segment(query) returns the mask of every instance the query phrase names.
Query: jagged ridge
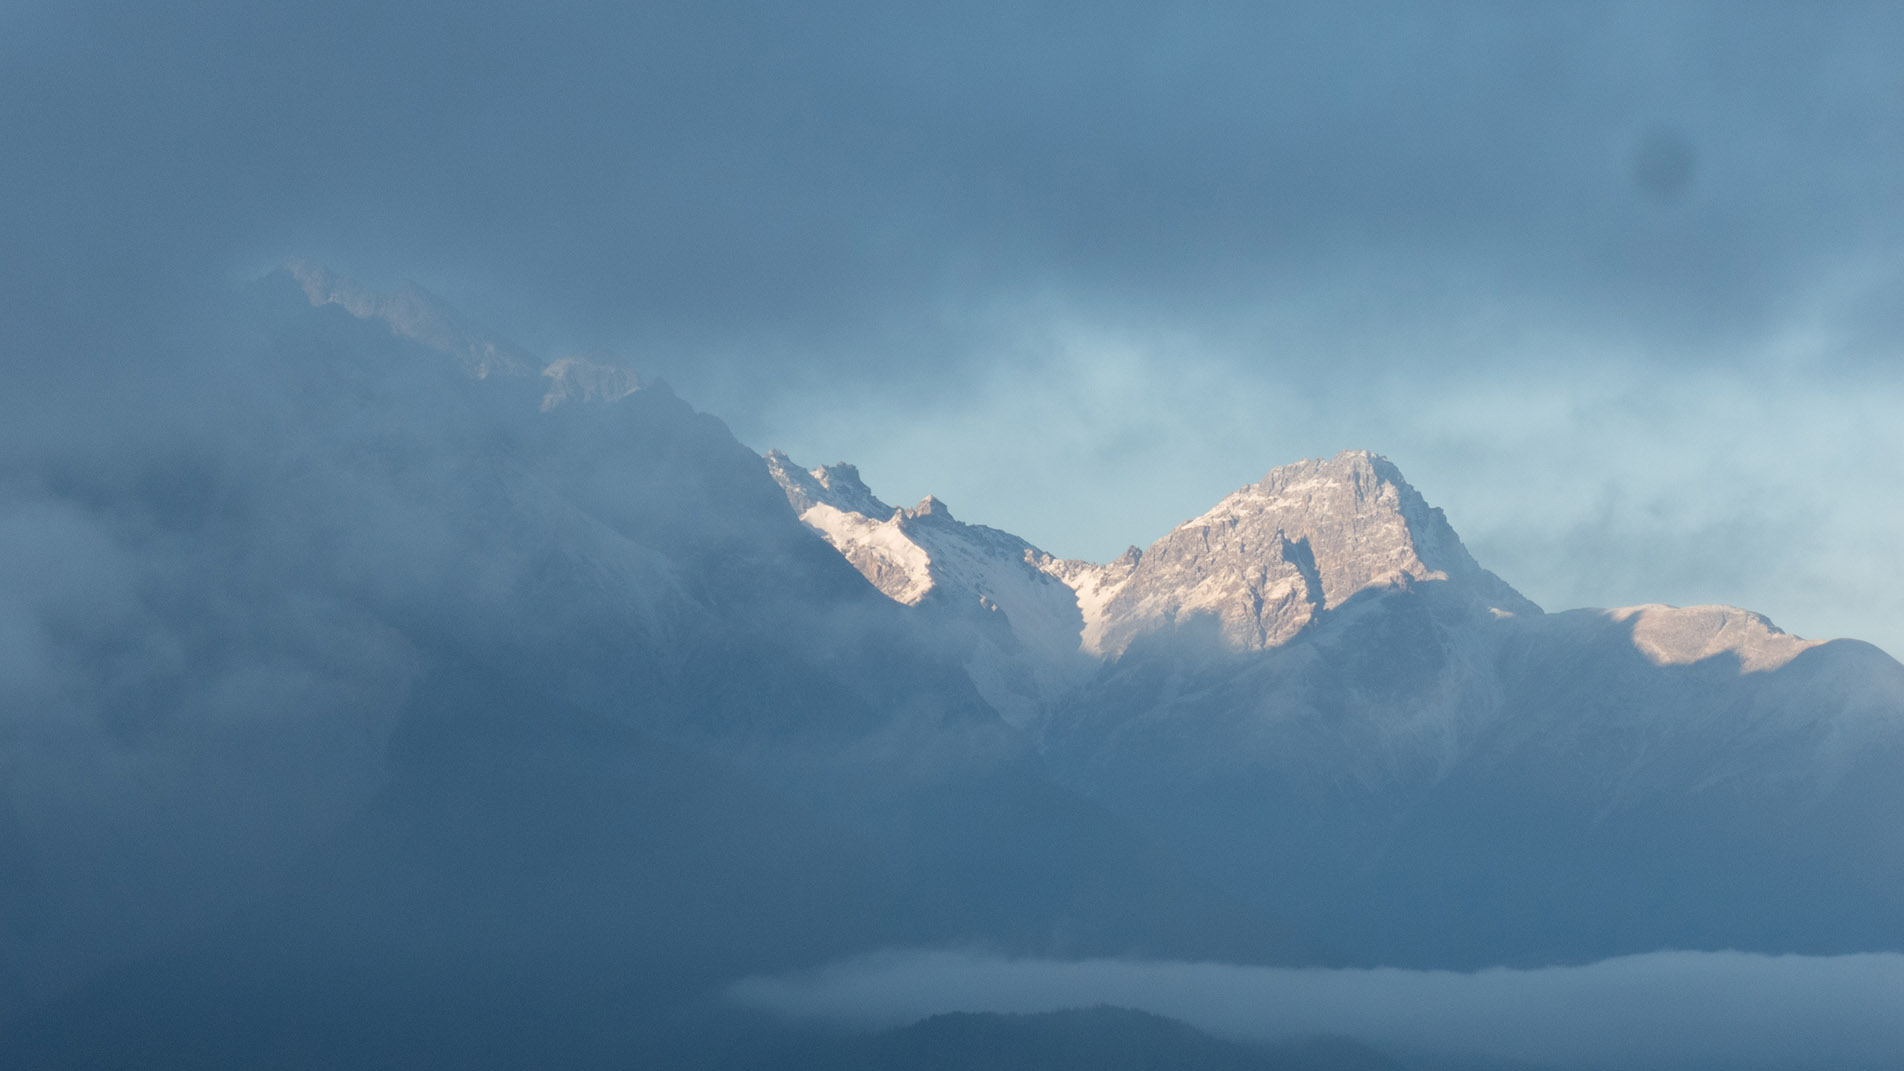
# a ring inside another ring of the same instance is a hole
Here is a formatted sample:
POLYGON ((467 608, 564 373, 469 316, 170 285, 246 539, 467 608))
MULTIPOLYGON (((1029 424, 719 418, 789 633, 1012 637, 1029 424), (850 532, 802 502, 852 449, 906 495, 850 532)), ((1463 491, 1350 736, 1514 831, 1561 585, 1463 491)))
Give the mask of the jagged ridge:
POLYGON ((1012 586, 977 583, 970 572, 934 564, 931 532, 939 532, 940 558, 961 550, 977 562, 1005 564, 1042 594, 1049 591, 1037 578, 1047 577, 1069 588, 1078 613, 1069 642, 1088 655, 1114 658, 1139 636, 1188 624, 1201 616, 1214 619, 1226 644, 1235 649, 1258 650, 1286 643, 1326 610, 1369 588, 1445 580, 1487 607, 1510 613, 1538 613, 1539 608, 1473 560, 1439 509, 1429 506, 1387 459, 1365 451, 1347 451, 1328 461, 1305 461, 1279 468, 1140 551, 1134 547, 1108 565, 1057 558, 1008 533, 954 521, 941 502, 929 497, 912 510, 894 510, 875 497, 850 464, 802 471, 783 452, 771 451, 766 462, 796 511, 884 592, 903 602, 918 603, 934 590, 995 601, 1009 618, 1029 611, 1006 600, 1020 595, 1012 586))

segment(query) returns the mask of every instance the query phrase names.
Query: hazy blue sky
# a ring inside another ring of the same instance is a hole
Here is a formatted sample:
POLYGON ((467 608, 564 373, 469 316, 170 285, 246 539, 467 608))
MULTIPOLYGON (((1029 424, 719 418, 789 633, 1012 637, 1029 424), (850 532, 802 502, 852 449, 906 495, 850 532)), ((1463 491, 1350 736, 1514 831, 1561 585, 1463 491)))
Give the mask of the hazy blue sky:
POLYGON ((0 8, 0 349, 13 381, 0 448, 28 449, 37 435, 77 435, 138 399, 163 411, 166 385, 191 382, 193 347, 173 343, 224 288, 286 256, 305 255, 376 283, 413 278, 547 355, 605 349, 670 382, 758 449, 779 445, 807 464, 853 459, 888 500, 939 494, 959 516, 1013 530, 1059 554, 1103 558, 1150 539, 1276 464, 1356 446, 1388 453, 1494 569, 1548 607, 1656 601, 1743 603, 1806 635, 1860 634, 1904 654, 1904 420, 1904 6, 1673 4, 956 5, 926 14, 892 5, 363 3, 154 5, 13 0, 0 8))

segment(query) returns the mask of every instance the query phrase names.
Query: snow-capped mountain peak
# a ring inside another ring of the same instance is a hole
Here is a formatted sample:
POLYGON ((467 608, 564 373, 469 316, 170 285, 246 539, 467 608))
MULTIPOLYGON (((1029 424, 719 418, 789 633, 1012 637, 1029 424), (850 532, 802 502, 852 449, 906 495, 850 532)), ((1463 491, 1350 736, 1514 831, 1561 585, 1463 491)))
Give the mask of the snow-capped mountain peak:
POLYGON ((1357 449, 1326 460, 1306 460, 1274 469, 1257 483, 1243 487, 1157 541, 1134 566, 1130 579, 1105 606, 1099 649, 1114 656, 1142 633, 1181 626, 1196 618, 1214 618, 1225 643, 1240 650, 1280 646, 1308 626, 1318 612, 1338 607, 1361 591, 1429 581, 1446 582, 1486 606, 1513 613, 1537 613, 1540 609, 1473 560, 1439 509, 1428 505, 1386 457, 1357 449))
POLYGON ((1414 581, 1460 579, 1493 588, 1491 597, 1512 605, 1502 609, 1527 610, 1531 605, 1475 563, 1439 508, 1431 507, 1386 457, 1364 450, 1350 450, 1327 460, 1307 460, 1275 468, 1260 481, 1226 497, 1207 513, 1180 526, 1172 535, 1211 535, 1224 529, 1263 531, 1272 525, 1290 541, 1308 543, 1316 564, 1320 605, 1333 608, 1366 587, 1398 582, 1404 575, 1414 581))
POLYGON ((895 511, 873 495, 850 464, 803 471, 780 451, 770 451, 766 463, 796 511, 884 591, 902 602, 916 603, 935 590, 975 596, 1012 617, 1029 615, 1014 599, 1049 600, 1052 579, 1068 590, 1075 614, 1066 613, 1067 646, 1094 657, 1115 657, 1142 634, 1214 617, 1226 644, 1242 650, 1279 646, 1306 628, 1319 612, 1339 607, 1359 591, 1430 581, 1449 583, 1479 604, 1507 613, 1538 613, 1540 609, 1473 560, 1439 509, 1429 506, 1388 459, 1367 451, 1346 451, 1329 460, 1308 460, 1278 468, 1171 531, 1144 552, 1133 546, 1117 560, 1105 565, 1057 558, 1010 534, 957 521, 943 502, 930 495, 913 508, 895 511), (1031 585, 1018 591, 979 574, 999 567, 1031 585))
POLYGON ((928 495, 904 514, 909 519, 931 518, 941 522, 954 522, 955 520, 947 506, 934 496, 928 495))
POLYGON ((1092 666, 1079 645, 1085 626, 1075 585, 1079 578, 1103 569, 1088 563, 1062 561, 1010 533, 958 521, 943 501, 929 495, 911 509, 894 509, 876 497, 850 464, 803 470, 780 450, 765 454, 766 465, 800 519, 829 542, 877 588, 895 600, 941 616, 970 645, 966 666, 982 694, 1009 720, 1024 725, 1092 666))
POLYGON ((796 513, 804 513, 815 505, 824 504, 844 513, 853 513, 873 521, 888 520, 897 510, 877 498, 862 480, 856 467, 845 462, 807 470, 798 466, 782 451, 775 449, 765 455, 769 472, 787 495, 796 513))

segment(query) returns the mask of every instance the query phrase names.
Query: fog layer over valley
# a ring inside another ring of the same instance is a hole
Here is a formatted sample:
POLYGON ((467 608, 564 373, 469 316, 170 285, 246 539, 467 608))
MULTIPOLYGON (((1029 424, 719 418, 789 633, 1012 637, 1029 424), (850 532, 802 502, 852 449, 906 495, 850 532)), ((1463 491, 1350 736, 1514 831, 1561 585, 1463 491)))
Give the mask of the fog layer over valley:
POLYGON ((1417 1067, 1616 1067, 1872 1069, 1891 1067, 1904 1046, 1904 1028, 1896 1014, 1896 995, 1904 985, 1904 956, 1771 957, 1732 952, 1659 952, 1574 966, 1471 972, 1266 967, 1160 961, 1014 960, 959 951, 868 956, 797 976, 745 979, 734 988, 735 999, 798 1017, 862 1026, 907 1022, 948 1006, 995 1014, 1026 1014, 1066 1008, 1124 1004, 1178 1019, 1221 1037, 1271 1043, 1309 1035, 1357 1036, 1379 1045, 1417 1067))
MULTIPOLYGON (((814 469, 739 444, 722 423, 610 358, 531 354, 413 285, 385 293, 297 261, 179 323, 165 343, 199 355, 99 404, 96 420, 9 439, 0 492, 0 1053, 19 1066, 898 1066, 919 1050, 1039 1052, 1093 1035, 1210 1066, 1420 1067, 1465 1051, 1566 1065, 1671 1066, 1724 1055, 1706 1019, 1602 1048, 1483 1046, 1493 991, 1455 982, 1453 1028, 1389 1031, 1372 1008, 1439 972, 1576 965, 1673 949, 1832 958, 1709 957, 1671 984, 1712 988, 1815 962, 1850 966, 1889 986, 1904 945, 1904 667, 1867 643, 1799 640, 1744 609, 1658 606, 1545 613, 1483 566, 1391 460, 1362 450, 1278 468, 1162 537, 1107 564, 1060 559, 928 500, 889 508, 848 464, 814 469), (1263 1031, 1161 996, 1181 969, 1337 1005, 1263 1031), (862 957, 891 949, 982 949, 995 959, 904 959, 889 979, 862 957), (1101 1004, 1145 1008, 1055 1017, 928 1019, 948 1012, 1043 1013, 1101 1004), (1029 970, 1039 998, 987 1000, 1029 970), (856 993, 901 994, 855 1018, 856 993)), ((1833 1021, 1798 1015, 1766 1026, 1793 1052, 1833 1021)), ((1881 1063, 1898 1038, 1859 1032, 1843 1052, 1881 1063)))

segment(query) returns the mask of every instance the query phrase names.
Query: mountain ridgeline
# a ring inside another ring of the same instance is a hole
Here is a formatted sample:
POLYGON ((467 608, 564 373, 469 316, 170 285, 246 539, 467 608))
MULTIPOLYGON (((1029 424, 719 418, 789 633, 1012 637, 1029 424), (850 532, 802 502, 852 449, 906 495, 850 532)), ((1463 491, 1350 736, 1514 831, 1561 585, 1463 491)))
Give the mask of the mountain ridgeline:
POLYGON ((1474 560, 1447 521, 1380 455, 1350 451, 1278 468, 1153 542, 1106 565, 1058 559, 1011 535, 953 521, 945 508, 888 510, 842 465, 802 472, 776 452, 766 462, 802 519, 891 596, 953 621, 988 618, 963 651, 969 674, 999 711, 1015 711, 1054 777, 1179 850, 1199 872, 1358 962, 1453 968, 1577 961, 1667 947, 1825 953, 1901 947, 1904 900, 1890 875, 1904 874, 1904 835, 1884 816, 1904 800, 1904 667, 1868 643, 1800 640, 1745 609, 1656 606, 1546 613, 1474 560), (1070 588, 1075 614, 1055 612, 1070 588))
POLYGON ((8 710, 0 817, 0 1061, 10 1066, 948 1066, 1077 1063, 1122 1050, 1134 1066, 1395 1067, 1352 1039, 1251 1050, 1134 1012, 944 1018, 845 1036, 775 1019, 724 997, 735 981, 900 948, 983 947, 1007 956, 1449 968, 1577 962, 1664 948, 1820 953, 1904 950, 1904 667, 1865 643, 1803 641, 1730 607, 1542 611, 1481 565, 1388 459, 1360 451, 1281 467, 1150 544, 1105 564, 1059 559, 1008 533, 957 519, 939 500, 890 508, 846 464, 806 471, 779 452, 762 458, 667 389, 602 358, 544 358, 489 334, 418 287, 382 294, 301 262, 262 280, 206 340, 232 353, 203 384, 221 419, 115 428, 103 449, 54 444, 5 473, 11 528, 66 563, 9 618, 34 624, 0 681, 8 710))

